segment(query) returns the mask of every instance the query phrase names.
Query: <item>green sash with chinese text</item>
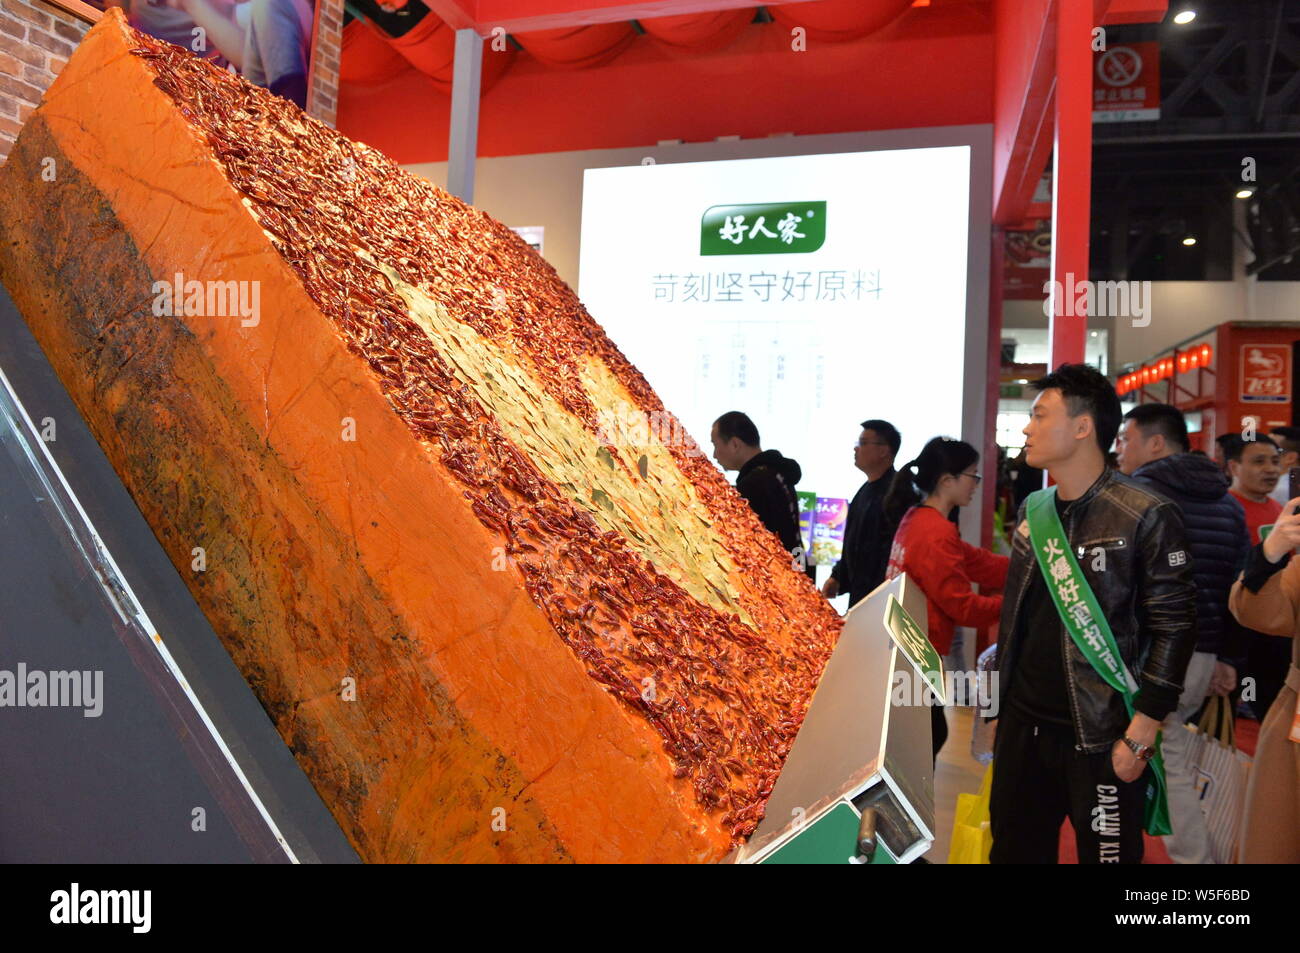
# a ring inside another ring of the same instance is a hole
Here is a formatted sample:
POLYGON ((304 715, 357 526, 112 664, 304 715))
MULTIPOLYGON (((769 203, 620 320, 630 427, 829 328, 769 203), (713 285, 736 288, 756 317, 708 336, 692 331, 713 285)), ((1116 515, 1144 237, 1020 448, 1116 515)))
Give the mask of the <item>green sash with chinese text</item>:
MULTIPOLYGON (((1075 644, 1101 678, 1123 697, 1130 719, 1134 713, 1133 699, 1138 687, 1123 662, 1109 625, 1075 558, 1056 509, 1056 487, 1031 492, 1026 503, 1026 516, 1032 548, 1047 587, 1064 626, 1075 644)), ((1171 831, 1166 793, 1166 780, 1160 748, 1160 736, 1158 732, 1146 793, 1144 829, 1153 836, 1168 835, 1171 831)))

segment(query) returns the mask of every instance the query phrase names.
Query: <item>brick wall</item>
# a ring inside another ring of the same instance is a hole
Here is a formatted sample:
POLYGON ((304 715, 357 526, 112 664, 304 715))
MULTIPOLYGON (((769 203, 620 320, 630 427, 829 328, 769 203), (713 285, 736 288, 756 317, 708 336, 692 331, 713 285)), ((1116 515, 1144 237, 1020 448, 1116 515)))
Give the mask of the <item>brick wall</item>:
MULTIPOLYGON (((99 13, 93 9, 72 1, 69 6, 82 9, 79 15, 41 0, 0 0, 0 164, 5 160, 21 127, 99 13)), ((337 116, 338 74, 344 0, 317 0, 319 12, 308 101, 308 113, 333 126, 337 116)))
POLYGON ((86 20, 40 0, 0 0, 0 162, 7 156, 22 125, 91 25, 86 20))
POLYGON ((336 126, 340 50, 344 0, 317 0, 317 29, 314 46, 311 80, 308 95, 308 114, 332 126, 336 126))

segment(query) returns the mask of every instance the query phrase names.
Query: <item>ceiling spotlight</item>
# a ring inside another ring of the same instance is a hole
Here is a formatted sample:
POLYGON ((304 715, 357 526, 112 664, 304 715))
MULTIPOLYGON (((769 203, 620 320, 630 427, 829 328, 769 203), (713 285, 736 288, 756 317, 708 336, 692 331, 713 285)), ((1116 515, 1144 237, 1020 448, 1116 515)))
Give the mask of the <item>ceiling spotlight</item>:
POLYGON ((1182 244, 1185 246, 1193 246, 1197 243, 1197 239, 1193 236, 1187 236, 1182 239, 1182 244))
POLYGON ((1188 9, 1176 14, 1173 19, 1174 24, 1185 25, 1195 19, 1196 15, 1195 11, 1188 9))
POLYGON ((1236 198, 1241 199, 1249 199, 1254 193, 1254 189, 1244 188, 1236 191, 1236 198))

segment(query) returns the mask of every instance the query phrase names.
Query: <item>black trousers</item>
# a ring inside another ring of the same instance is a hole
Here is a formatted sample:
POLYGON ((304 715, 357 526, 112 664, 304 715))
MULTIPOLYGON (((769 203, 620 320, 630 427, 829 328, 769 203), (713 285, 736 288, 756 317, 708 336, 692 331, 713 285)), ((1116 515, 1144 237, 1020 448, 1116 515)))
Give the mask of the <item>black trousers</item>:
POLYGON ((937 755, 947 739, 949 733, 945 715, 945 710, 943 706, 935 704, 931 706, 932 718, 932 731, 933 753, 934 758, 937 764, 937 755))
POLYGON ((1249 646, 1248 671, 1244 674, 1255 677, 1255 699, 1249 703, 1257 721, 1262 722, 1283 687, 1291 662, 1291 640, 1261 633, 1251 633, 1249 646))
POLYGON ((1057 864, 1061 823, 1068 816, 1075 831, 1079 863, 1140 863, 1143 855, 1142 831, 1146 774, 1131 782, 1120 781, 1113 771, 1110 751, 1090 755, 1075 749, 1074 728, 1049 724, 1035 724, 1007 705, 1000 714, 995 745, 990 810, 992 840, 990 863, 1057 864))

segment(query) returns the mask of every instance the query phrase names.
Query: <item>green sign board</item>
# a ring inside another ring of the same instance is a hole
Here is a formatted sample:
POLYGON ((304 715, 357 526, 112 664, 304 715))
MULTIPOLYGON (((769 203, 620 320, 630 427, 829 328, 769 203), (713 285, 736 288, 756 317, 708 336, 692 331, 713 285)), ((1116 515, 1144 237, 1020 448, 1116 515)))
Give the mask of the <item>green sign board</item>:
POLYGON ((889 594, 885 616, 885 623, 896 644, 933 691, 941 703, 946 704, 943 685, 943 671, 941 658, 920 627, 892 593, 889 594))
POLYGON ((765 203, 713 206, 706 210, 701 219, 700 252, 703 256, 770 254, 799 254, 815 252, 822 247, 826 237, 827 201, 810 201, 787 203, 765 203))
MULTIPOLYGON (((763 860, 762 864, 827 864, 860 863, 857 854, 857 839, 860 815, 849 803, 841 801, 763 860)), ((895 864, 896 862, 880 838, 871 863, 875 865, 895 864)))

